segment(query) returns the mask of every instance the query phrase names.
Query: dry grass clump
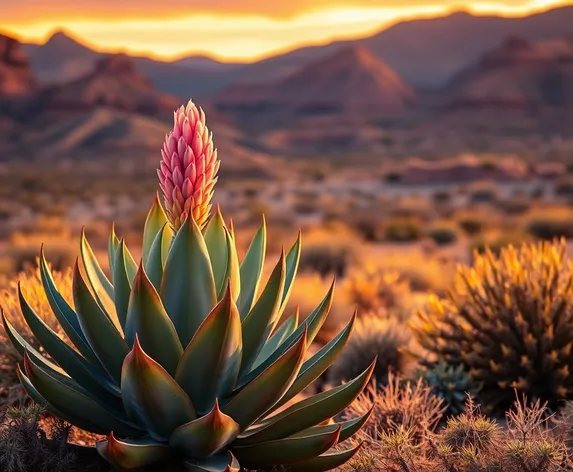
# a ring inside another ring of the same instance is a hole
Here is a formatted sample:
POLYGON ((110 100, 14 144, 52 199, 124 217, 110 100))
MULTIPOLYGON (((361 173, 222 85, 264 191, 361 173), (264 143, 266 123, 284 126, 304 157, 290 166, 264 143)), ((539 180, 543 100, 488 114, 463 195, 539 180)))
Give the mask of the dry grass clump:
POLYGON ((70 427, 58 420, 51 420, 47 432, 39 425, 43 412, 36 404, 21 410, 9 407, 0 418, 0 470, 7 472, 69 472, 76 456, 70 451, 67 445, 70 427), (49 443, 48 436, 52 439, 49 443))
POLYGON ((369 441, 378 442, 383 433, 398 433, 402 431, 411 431, 410 436, 415 444, 423 443, 427 434, 434 431, 441 419, 445 408, 443 401, 432 394, 431 389, 423 385, 421 380, 415 383, 408 381, 403 381, 402 378, 390 372, 387 386, 381 389, 372 383, 342 415, 346 418, 353 418, 364 414, 373 408, 372 416, 360 434, 369 441))
POLYGON ((407 424, 398 424, 392 428, 388 428, 375 438, 364 436, 364 446, 351 463, 343 467, 343 471, 356 470, 404 472, 563 472, 572 470, 572 464, 563 437, 550 427, 551 418, 545 405, 539 402, 529 403, 524 399, 514 401, 514 406, 507 414, 505 425, 497 423, 481 413, 479 407, 469 398, 463 415, 449 419, 446 425, 438 431, 426 431, 421 441, 415 429, 407 424))
POLYGON ((359 375, 377 358, 376 364, 374 369, 373 378, 379 387, 387 385, 391 373, 402 375, 406 374, 414 368, 415 361, 408 349, 412 341, 412 335, 407 325, 400 324, 396 319, 384 319, 372 316, 357 319, 350 339, 345 349, 333 364, 327 371, 327 379, 330 384, 337 385, 353 379, 359 375))

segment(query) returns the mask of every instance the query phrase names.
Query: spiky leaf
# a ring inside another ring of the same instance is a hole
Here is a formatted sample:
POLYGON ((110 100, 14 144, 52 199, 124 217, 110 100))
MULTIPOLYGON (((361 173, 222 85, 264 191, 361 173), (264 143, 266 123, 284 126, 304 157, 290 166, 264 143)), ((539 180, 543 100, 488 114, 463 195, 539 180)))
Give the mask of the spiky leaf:
POLYGON ((169 441, 170 446, 182 452, 191 457, 206 457, 217 453, 227 446, 238 435, 239 429, 239 425, 230 417, 222 413, 216 400, 211 411, 205 415, 178 427, 173 433, 169 441))
POLYGON ((166 445, 149 439, 128 439, 120 440, 116 439, 113 432, 109 436, 107 440, 97 442, 96 447, 99 454, 114 466, 127 470, 135 469, 149 466, 163 462, 167 460, 173 455, 173 451, 166 445))
POLYGON ((244 259, 240 266, 241 292, 237 304, 242 317, 243 318, 247 315, 253 306, 258 289, 264 265, 266 246, 266 224, 263 216, 261 225, 251 242, 244 259))
POLYGON ((177 368, 175 378, 189 396, 198 412, 203 413, 212 409, 217 397, 231 390, 236 381, 242 358, 242 345, 240 316, 231 295, 230 284, 223 299, 213 309, 201 325, 185 350, 177 368))
POLYGON ((158 294, 145 273, 141 264, 134 282, 129 302, 125 334, 126 340, 129 346, 133 346, 136 335, 146 353, 162 366, 166 371, 173 375, 183 351, 178 335, 172 322, 165 310, 158 294))
POLYGON ((159 194, 157 193, 153 204, 146 218, 144 229, 142 249, 142 257, 145 268, 146 267, 153 242, 159 232, 168 222, 167 217, 160 202, 159 194))
POLYGON ((173 322, 176 328, 183 346, 187 345, 203 321, 216 303, 216 291, 214 277, 205 241, 197 225, 191 217, 182 226, 177 233, 173 242, 165 265, 160 293, 166 310, 173 322))
POLYGON ((182 424, 188 423, 197 417, 190 399, 172 377, 156 362, 143 351, 136 336, 133 347, 125 359, 121 380, 122 396, 125 409, 129 416, 144 426, 152 438, 159 441, 167 441, 172 431, 182 424))
POLYGON ((123 360, 129 351, 128 347, 120 333, 110 319, 101 309, 97 303, 93 298, 79 270, 78 264, 76 263, 73 276, 73 288, 74 300, 81 328, 89 342, 91 347, 106 370, 112 379, 118 384, 121 378, 121 369, 123 360))
POLYGON ((277 402, 293 382, 299 370, 303 360, 306 347, 306 330, 304 330, 295 344, 243 389, 232 398, 223 408, 223 412, 230 416, 241 426, 241 430, 245 430, 249 426, 277 402))

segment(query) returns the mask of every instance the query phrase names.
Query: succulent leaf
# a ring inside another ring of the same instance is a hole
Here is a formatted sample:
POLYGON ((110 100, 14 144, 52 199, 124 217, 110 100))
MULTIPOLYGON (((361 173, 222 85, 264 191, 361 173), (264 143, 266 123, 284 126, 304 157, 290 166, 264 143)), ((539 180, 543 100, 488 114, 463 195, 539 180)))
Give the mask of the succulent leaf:
POLYGON ((369 411, 363 415, 353 419, 338 423, 315 426, 304 430, 290 436, 292 438, 308 436, 325 432, 333 432, 340 426, 340 435, 338 441, 340 443, 344 442, 360 430, 369 419, 373 412, 374 406, 372 406, 369 411))
POLYGON ((304 362, 295 381, 280 401, 278 406, 283 405, 293 398, 323 374, 337 358, 347 344, 351 334, 357 316, 355 312, 352 318, 345 328, 308 360, 304 362))
POLYGON ((238 446, 231 449, 243 467, 246 467, 254 469, 279 463, 284 464, 294 463, 305 460, 311 459, 325 452, 338 442, 340 431, 340 425, 334 432, 330 432, 304 437, 282 439, 254 444, 246 446, 238 446))
POLYGON ((109 409, 98 404, 87 391, 71 380, 64 383, 34 363, 26 353, 24 357, 24 364, 26 375, 43 398, 50 404, 70 418, 74 419, 73 424, 81 423, 85 419, 96 428, 89 431, 101 434, 108 434, 111 428, 119 434, 126 436, 139 436, 142 432, 133 425, 130 425, 127 419, 121 419, 110 413, 109 409))
POLYGON ((203 322, 186 348, 180 361, 175 376, 176 380, 190 397, 198 413, 205 413, 212 409, 218 397, 232 390, 237 378, 242 358, 242 341, 240 317, 232 297, 229 283, 224 297, 213 309, 203 322))
POLYGON ((353 458, 360 449, 362 445, 361 443, 353 448, 349 449, 321 455, 307 460, 298 462, 290 465, 289 469, 294 472, 322 472, 338 468, 353 458))
POLYGON ((197 417, 190 399, 183 390, 164 368, 145 353, 136 337, 133 347, 125 359, 121 380, 122 398, 127 414, 145 428, 153 439, 166 442, 173 431, 182 424, 188 423, 197 417))
POLYGON ((301 366, 306 348, 306 329, 297 340, 287 351, 237 394, 223 407, 222 411, 233 418, 240 426, 243 431, 277 403, 285 392, 291 385, 301 366))
POLYGON ((98 364, 99 360, 93 351, 82 330, 76 313, 58 291, 52 274, 44 255, 43 247, 42 246, 40 260, 40 273, 43 289, 52 311, 65 333, 83 356, 94 364, 98 364))
POLYGON ((286 320, 283 323, 274 333, 264 345, 252 366, 255 368, 268 358, 298 327, 299 313, 298 307, 294 314, 286 320))
POLYGON ((334 292, 334 281, 327 294, 319 305, 305 320, 269 357, 256 367, 241 377, 237 388, 238 390, 250 382, 273 363, 289 349, 290 349, 300 336, 303 331, 307 331, 307 348, 318 333, 328 315, 332 303, 334 292))
POLYGON ((183 224, 177 233, 171 246, 164 270, 160 293, 166 310, 173 322, 176 328, 183 346, 187 345, 203 321, 216 303, 216 291, 214 278, 206 244, 197 224, 190 218, 183 224))
POLYGON ((115 258, 113 274, 114 286, 114 295, 115 311, 112 316, 111 312, 106 312, 111 319, 117 318, 119 324, 118 329, 124 331, 126 320, 130 294, 133 278, 130 277, 128 266, 130 263, 124 238, 122 239, 119 247, 115 254, 115 258))
POLYGON ((300 259, 301 249, 301 233, 299 233, 296 241, 287 254, 286 261, 286 272, 285 283, 279 313, 279 317, 283 313, 289 299, 297 272, 300 259))
POLYGON ((237 304, 242 318, 246 317, 250 311, 254 303, 257 293, 264 265, 266 249, 266 223, 263 216, 261 225, 251 242, 246 254, 240 266, 241 292, 237 304))
POLYGON ((371 377, 375 362, 358 377, 347 383, 297 402, 281 412, 264 420, 259 428, 244 441, 250 443, 266 441, 284 438, 320 423, 334 416, 350 404, 364 389, 371 377))
POLYGON ((218 207, 216 212, 207 225, 205 231, 205 241, 211 262, 215 281, 215 285, 217 294, 222 294, 225 290, 227 281, 229 277, 229 254, 228 241, 224 221, 218 207))
POLYGON ((242 324, 243 334, 243 356, 241 367, 240 376, 248 372, 274 328, 278 320, 281 298, 284 287, 285 275, 286 270, 284 253, 282 253, 280 258, 271 275, 268 282, 259 298, 249 313, 243 320, 242 324))
POLYGON ((136 335, 144 351, 163 367, 169 374, 174 375, 180 358, 183 353, 183 349, 173 323, 164 309, 163 304, 157 292, 146 275, 142 264, 139 269, 134 281, 130 296, 126 323, 125 336, 128 346, 133 347, 136 335))
POLYGON ((92 366, 79 354, 65 343, 33 310, 24 297, 19 283, 18 292, 21 309, 25 319, 32 332, 48 354, 67 374, 76 379, 98 398, 102 399, 105 404, 109 404, 117 408, 121 408, 120 392, 105 373, 98 370, 92 366))
POLYGON ((212 456, 197 460, 189 460, 185 461, 185 468, 186 472, 239 472, 240 468, 239 464, 237 460, 229 450, 212 456))
POLYGON ((174 431, 169 440, 170 446, 182 452, 191 457, 206 457, 216 454, 231 443, 239 433, 239 425, 230 417, 222 413, 216 400, 213 408, 205 415, 180 426, 174 431))
POLYGON ((108 259, 109 267, 112 277, 112 283, 113 281, 113 275, 115 259, 115 255, 120 244, 120 241, 115 232, 115 227, 113 223, 112 225, 109 236, 108 245, 108 259))
POLYGON ((63 380, 69 378, 65 371, 59 366, 43 356, 40 352, 25 340, 15 329, 5 316, 3 309, 2 312, 2 319, 5 331, 11 342, 20 355, 24 357, 26 351, 36 364, 41 366, 54 377, 59 378, 63 380))
POLYGON ((229 252, 229 256, 228 277, 231 281, 232 295, 234 301, 237 302, 239 298, 242 289, 242 285, 240 271, 240 265, 234 235, 230 229, 226 229, 227 239, 229 252))
POLYGON ((154 202, 146 218, 144 228, 142 250, 142 256, 144 267, 147 267, 148 260, 152 245, 157 235, 168 222, 167 216, 161 205, 158 192, 156 194, 154 202))
POLYGON ((120 440, 116 439, 112 431, 105 441, 96 442, 96 446, 98 453, 114 466, 127 470, 150 466, 167 460, 173 455, 173 451, 169 447, 164 444, 156 442, 150 439, 138 439, 120 440))
POLYGON ((169 245, 172 238, 172 232, 167 222, 159 231, 151 245, 147 259, 147 263, 144 263, 144 267, 147 273, 149 279, 158 292, 160 290, 164 267, 164 261, 169 248, 169 245))
POLYGON ((71 417, 58 410, 45 399, 38 391, 30 380, 22 370, 21 366, 17 364, 17 374, 23 389, 32 400, 46 410, 59 418, 84 430, 98 434, 105 434, 105 431, 102 431, 99 426, 95 425, 85 418, 80 416, 71 417))
POLYGON ((115 308, 113 300, 114 294, 114 290, 113 286, 101 268, 93 250, 86 237, 82 228, 80 247, 80 253, 83 265, 85 269, 88 281, 96 299, 104 311, 115 314, 115 308))
POLYGON ((121 378, 121 371, 123 360, 129 351, 128 346, 117 328, 110 319, 101 309, 90 293, 89 289, 79 270, 78 264, 76 263, 73 276, 73 290, 74 300, 81 328, 98 358, 113 381, 118 385, 121 378))

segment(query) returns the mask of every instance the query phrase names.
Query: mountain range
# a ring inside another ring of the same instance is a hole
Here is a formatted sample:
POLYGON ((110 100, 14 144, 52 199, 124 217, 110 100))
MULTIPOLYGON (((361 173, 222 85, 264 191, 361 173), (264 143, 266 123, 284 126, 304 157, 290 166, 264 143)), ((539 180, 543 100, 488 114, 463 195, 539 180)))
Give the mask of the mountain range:
MULTIPOLYGON (((400 22, 372 36, 351 41, 336 42, 322 46, 305 47, 250 64, 223 63, 201 56, 191 56, 171 62, 164 62, 142 57, 134 57, 134 62, 139 71, 151 80, 159 90, 182 97, 201 98, 214 95, 227 86, 238 82, 261 83, 288 76, 298 69, 349 45, 363 45, 392 68, 407 82, 418 88, 438 89, 446 85, 448 81, 490 49, 495 47, 508 36, 514 36, 533 41, 570 35, 573 22, 573 6, 567 6, 521 18, 508 18, 492 16, 476 16, 463 11, 442 17, 400 22)), ((25 44, 24 49, 29 55, 34 73, 42 82, 68 81, 87 73, 104 53, 96 52, 64 32, 56 32, 45 44, 25 44)))
POLYGON ((192 96, 205 110, 222 153, 238 157, 231 172, 268 173, 267 157, 273 156, 276 168, 289 168, 279 157, 340 155, 345 163, 349 156, 426 156, 434 158, 464 152, 501 152, 536 156, 540 153, 559 155, 573 150, 573 39, 570 29, 561 33, 561 19, 573 13, 573 8, 563 8, 522 19, 506 19, 458 14, 434 20, 418 20, 400 24, 370 38, 304 49, 253 64, 226 64, 204 57, 188 57, 169 63, 142 57, 95 52, 60 31, 42 45, 21 44, 12 38, 0 34, 0 157, 26 154, 41 159, 111 156, 126 153, 155 159, 174 109, 192 96), (403 44, 396 41, 394 49, 404 51, 402 70, 379 53, 387 37, 408 37, 404 31, 415 31, 403 44), (495 37, 498 24, 506 24, 508 33, 492 46, 478 53, 492 37, 477 33, 489 21, 495 37), (426 59, 415 62, 428 38, 426 59), (416 67, 427 72, 415 81, 411 75, 416 67), (549 35, 548 21, 554 21, 554 35, 549 35), (470 48, 464 61, 460 51, 470 48), (464 23, 466 36, 458 29, 464 23), (510 33, 516 29, 525 34, 510 33))

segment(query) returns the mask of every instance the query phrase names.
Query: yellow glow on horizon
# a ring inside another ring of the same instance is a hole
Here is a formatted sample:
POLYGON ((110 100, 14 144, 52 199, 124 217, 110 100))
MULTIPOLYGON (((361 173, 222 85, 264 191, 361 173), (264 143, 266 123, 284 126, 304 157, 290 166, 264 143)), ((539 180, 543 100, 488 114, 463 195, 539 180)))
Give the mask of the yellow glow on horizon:
MULTIPOLYGON (((58 18, 53 20, 47 18, 34 22, 3 22, 2 26, 25 41, 44 42, 55 29, 62 28, 93 49, 151 56, 168 60, 184 55, 205 54, 218 59, 252 61, 308 44, 323 44, 334 40, 351 39, 371 35, 397 21, 410 18, 440 16, 452 9, 438 4, 412 7, 345 7, 313 10, 298 16, 286 19, 250 15, 198 14, 184 17, 155 19, 121 19, 91 20, 58 18)), ((509 6, 498 0, 478 0, 473 2, 460 3, 460 7, 477 14, 495 14, 507 16, 519 16, 569 3, 562 0, 532 0, 525 5, 509 6)))

